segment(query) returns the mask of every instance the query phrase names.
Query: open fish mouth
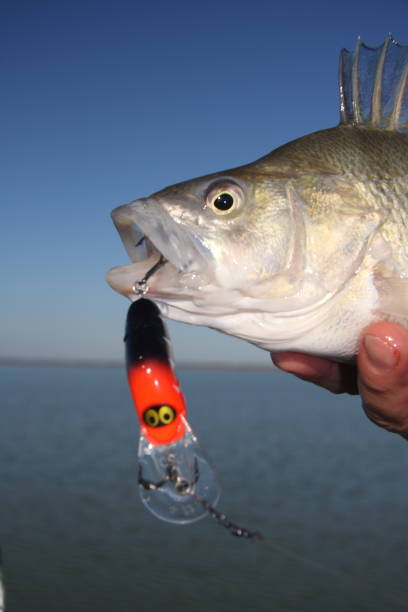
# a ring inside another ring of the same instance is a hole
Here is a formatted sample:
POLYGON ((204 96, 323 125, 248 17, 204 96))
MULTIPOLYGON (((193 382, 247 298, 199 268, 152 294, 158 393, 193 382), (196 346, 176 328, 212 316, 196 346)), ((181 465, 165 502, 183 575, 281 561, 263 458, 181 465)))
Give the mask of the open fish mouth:
POLYGON ((209 252, 203 243, 193 231, 174 220, 154 197, 138 200, 112 210, 112 219, 132 263, 127 265, 113 268, 107 273, 107 280, 113 289, 131 298, 146 293, 153 295, 165 294, 170 296, 180 292, 183 285, 185 290, 197 283, 197 277, 207 268, 209 252))

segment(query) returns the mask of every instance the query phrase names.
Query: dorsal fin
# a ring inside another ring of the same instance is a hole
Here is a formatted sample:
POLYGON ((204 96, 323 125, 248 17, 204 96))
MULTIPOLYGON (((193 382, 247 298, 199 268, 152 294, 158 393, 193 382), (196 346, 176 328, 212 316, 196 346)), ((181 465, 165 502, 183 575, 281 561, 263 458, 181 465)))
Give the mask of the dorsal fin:
POLYGON ((408 45, 402 45, 395 41, 390 33, 382 45, 375 47, 366 46, 358 37, 354 52, 343 49, 340 54, 339 77, 340 99, 340 123, 344 125, 356 125, 404 132, 408 131, 408 45))

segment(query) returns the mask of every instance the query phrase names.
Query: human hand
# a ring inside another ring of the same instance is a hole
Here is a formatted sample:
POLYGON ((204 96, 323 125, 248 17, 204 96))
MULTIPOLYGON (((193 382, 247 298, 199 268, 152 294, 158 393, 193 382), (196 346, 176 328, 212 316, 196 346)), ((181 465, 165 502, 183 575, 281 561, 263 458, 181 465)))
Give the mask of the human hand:
POLYGON ((327 359, 295 352, 284 352, 272 354, 272 361, 280 369, 294 374, 300 378, 314 383, 335 393, 360 394, 364 411, 370 420, 389 431, 399 434, 408 439, 408 330, 394 323, 380 322, 369 325, 364 331, 359 346, 356 365, 341 364, 327 359))

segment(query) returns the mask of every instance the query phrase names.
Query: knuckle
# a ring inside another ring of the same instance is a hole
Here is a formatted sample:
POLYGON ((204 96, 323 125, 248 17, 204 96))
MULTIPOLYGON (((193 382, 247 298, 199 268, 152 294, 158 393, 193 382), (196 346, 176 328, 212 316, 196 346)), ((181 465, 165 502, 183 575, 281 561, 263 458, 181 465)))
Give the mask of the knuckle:
POLYGON ((361 382, 362 391, 362 395, 378 396, 379 395, 381 396, 386 394, 392 392, 392 386, 390 386, 389 382, 382 379, 379 376, 376 380, 375 378, 370 379, 366 379, 361 382))
POLYGON ((364 402, 363 407, 366 414, 369 419, 378 426, 388 431, 403 435, 408 433, 408 403, 399 404, 401 403, 394 404, 390 403, 385 405, 380 405, 369 402, 364 402))

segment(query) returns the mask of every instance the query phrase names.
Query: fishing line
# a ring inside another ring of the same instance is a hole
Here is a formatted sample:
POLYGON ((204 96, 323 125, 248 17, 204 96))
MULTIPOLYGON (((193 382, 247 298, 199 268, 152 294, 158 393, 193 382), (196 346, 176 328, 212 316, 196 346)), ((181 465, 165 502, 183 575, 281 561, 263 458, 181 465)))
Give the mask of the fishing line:
MULTIPOLYGON (((267 548, 273 550, 307 566, 324 574, 332 577, 343 583, 343 587, 352 590, 354 594, 360 589, 362 580, 357 576, 349 575, 339 570, 331 569, 308 557, 268 540, 267 544, 267 548)), ((377 591, 378 586, 366 581, 365 583, 368 588, 372 589, 376 599, 384 600, 384 604, 397 604, 402 606, 401 610, 406 610, 407 601, 396 596, 377 591)))

